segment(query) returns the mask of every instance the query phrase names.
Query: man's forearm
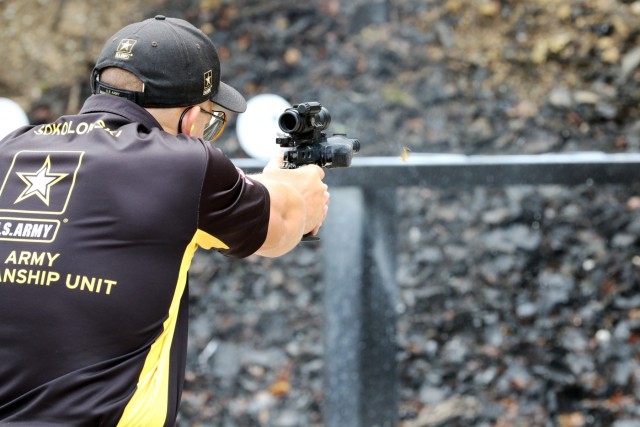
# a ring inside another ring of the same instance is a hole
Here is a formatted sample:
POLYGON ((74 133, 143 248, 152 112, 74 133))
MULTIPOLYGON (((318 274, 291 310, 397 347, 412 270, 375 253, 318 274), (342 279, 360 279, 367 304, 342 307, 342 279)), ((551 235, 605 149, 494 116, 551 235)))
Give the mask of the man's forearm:
POLYGON ((263 184, 269 193, 270 201, 270 215, 267 236, 263 245, 256 253, 261 256, 272 257, 280 256, 292 250, 300 241, 305 230, 305 225, 306 209, 304 200, 298 191, 288 184, 266 178, 260 174, 258 175, 252 175, 251 178, 263 184))

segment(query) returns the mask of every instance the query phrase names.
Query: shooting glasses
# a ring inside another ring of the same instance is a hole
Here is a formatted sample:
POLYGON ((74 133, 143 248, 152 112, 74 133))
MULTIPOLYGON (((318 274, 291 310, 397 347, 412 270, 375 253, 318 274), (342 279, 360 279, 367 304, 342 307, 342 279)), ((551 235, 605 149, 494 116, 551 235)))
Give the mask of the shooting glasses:
MULTIPOLYGON (((226 123, 226 116, 225 112, 216 110, 208 111, 201 107, 199 107, 201 112, 211 116, 209 123, 205 127, 203 135, 203 139, 213 143, 216 139, 220 136, 224 130, 226 123)), ((191 107, 189 107, 183 111, 179 120, 178 133, 182 133, 182 129, 181 127, 182 121, 186 113, 191 107)))

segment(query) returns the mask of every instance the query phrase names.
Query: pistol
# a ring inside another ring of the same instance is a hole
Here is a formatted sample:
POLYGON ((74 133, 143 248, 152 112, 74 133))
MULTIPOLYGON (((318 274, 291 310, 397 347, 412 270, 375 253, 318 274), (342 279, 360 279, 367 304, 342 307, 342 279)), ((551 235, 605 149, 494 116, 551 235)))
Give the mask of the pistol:
MULTIPOLYGON (((328 137, 323 131, 329 126, 331 119, 330 112, 317 101, 298 104, 284 110, 278 120, 278 126, 289 136, 276 138, 276 143, 285 148, 283 168, 294 169, 304 165, 313 164, 326 168, 349 167, 354 153, 360 150, 360 140, 348 138, 345 134, 338 134, 328 137)), ((308 235, 303 236, 302 241, 318 241, 319 237, 308 235)))
POLYGON ((330 112, 317 101, 301 103, 286 109, 280 116, 278 120, 278 126, 289 136, 276 138, 276 143, 285 148, 284 159, 284 168, 293 169, 309 164, 315 164, 324 168, 349 167, 354 153, 360 151, 360 142, 356 139, 349 138, 344 134, 335 134, 328 138, 323 131, 330 125, 331 119, 330 112))

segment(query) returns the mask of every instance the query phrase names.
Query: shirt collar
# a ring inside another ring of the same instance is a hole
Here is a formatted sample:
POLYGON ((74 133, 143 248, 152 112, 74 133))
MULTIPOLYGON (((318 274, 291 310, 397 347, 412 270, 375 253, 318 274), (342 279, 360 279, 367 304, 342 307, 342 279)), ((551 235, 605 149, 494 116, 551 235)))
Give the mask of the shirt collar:
POLYGON ((120 116, 133 123, 140 123, 149 130, 156 128, 163 128, 152 115, 142 107, 126 99, 117 97, 112 95, 102 94, 90 96, 85 102, 79 114, 98 113, 108 113, 120 116))

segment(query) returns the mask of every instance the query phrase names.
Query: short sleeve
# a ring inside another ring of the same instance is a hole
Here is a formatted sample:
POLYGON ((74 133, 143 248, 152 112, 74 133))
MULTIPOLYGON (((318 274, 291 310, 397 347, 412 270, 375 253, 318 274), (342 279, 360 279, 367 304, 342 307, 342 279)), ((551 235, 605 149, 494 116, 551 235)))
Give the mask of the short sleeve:
POLYGON ((215 248, 225 255, 236 258, 246 257, 257 251, 265 241, 268 229, 270 201, 268 190, 260 183, 245 175, 243 171, 239 169, 218 149, 206 144, 208 156, 200 200, 198 219, 198 236, 196 243, 205 249, 215 248))

